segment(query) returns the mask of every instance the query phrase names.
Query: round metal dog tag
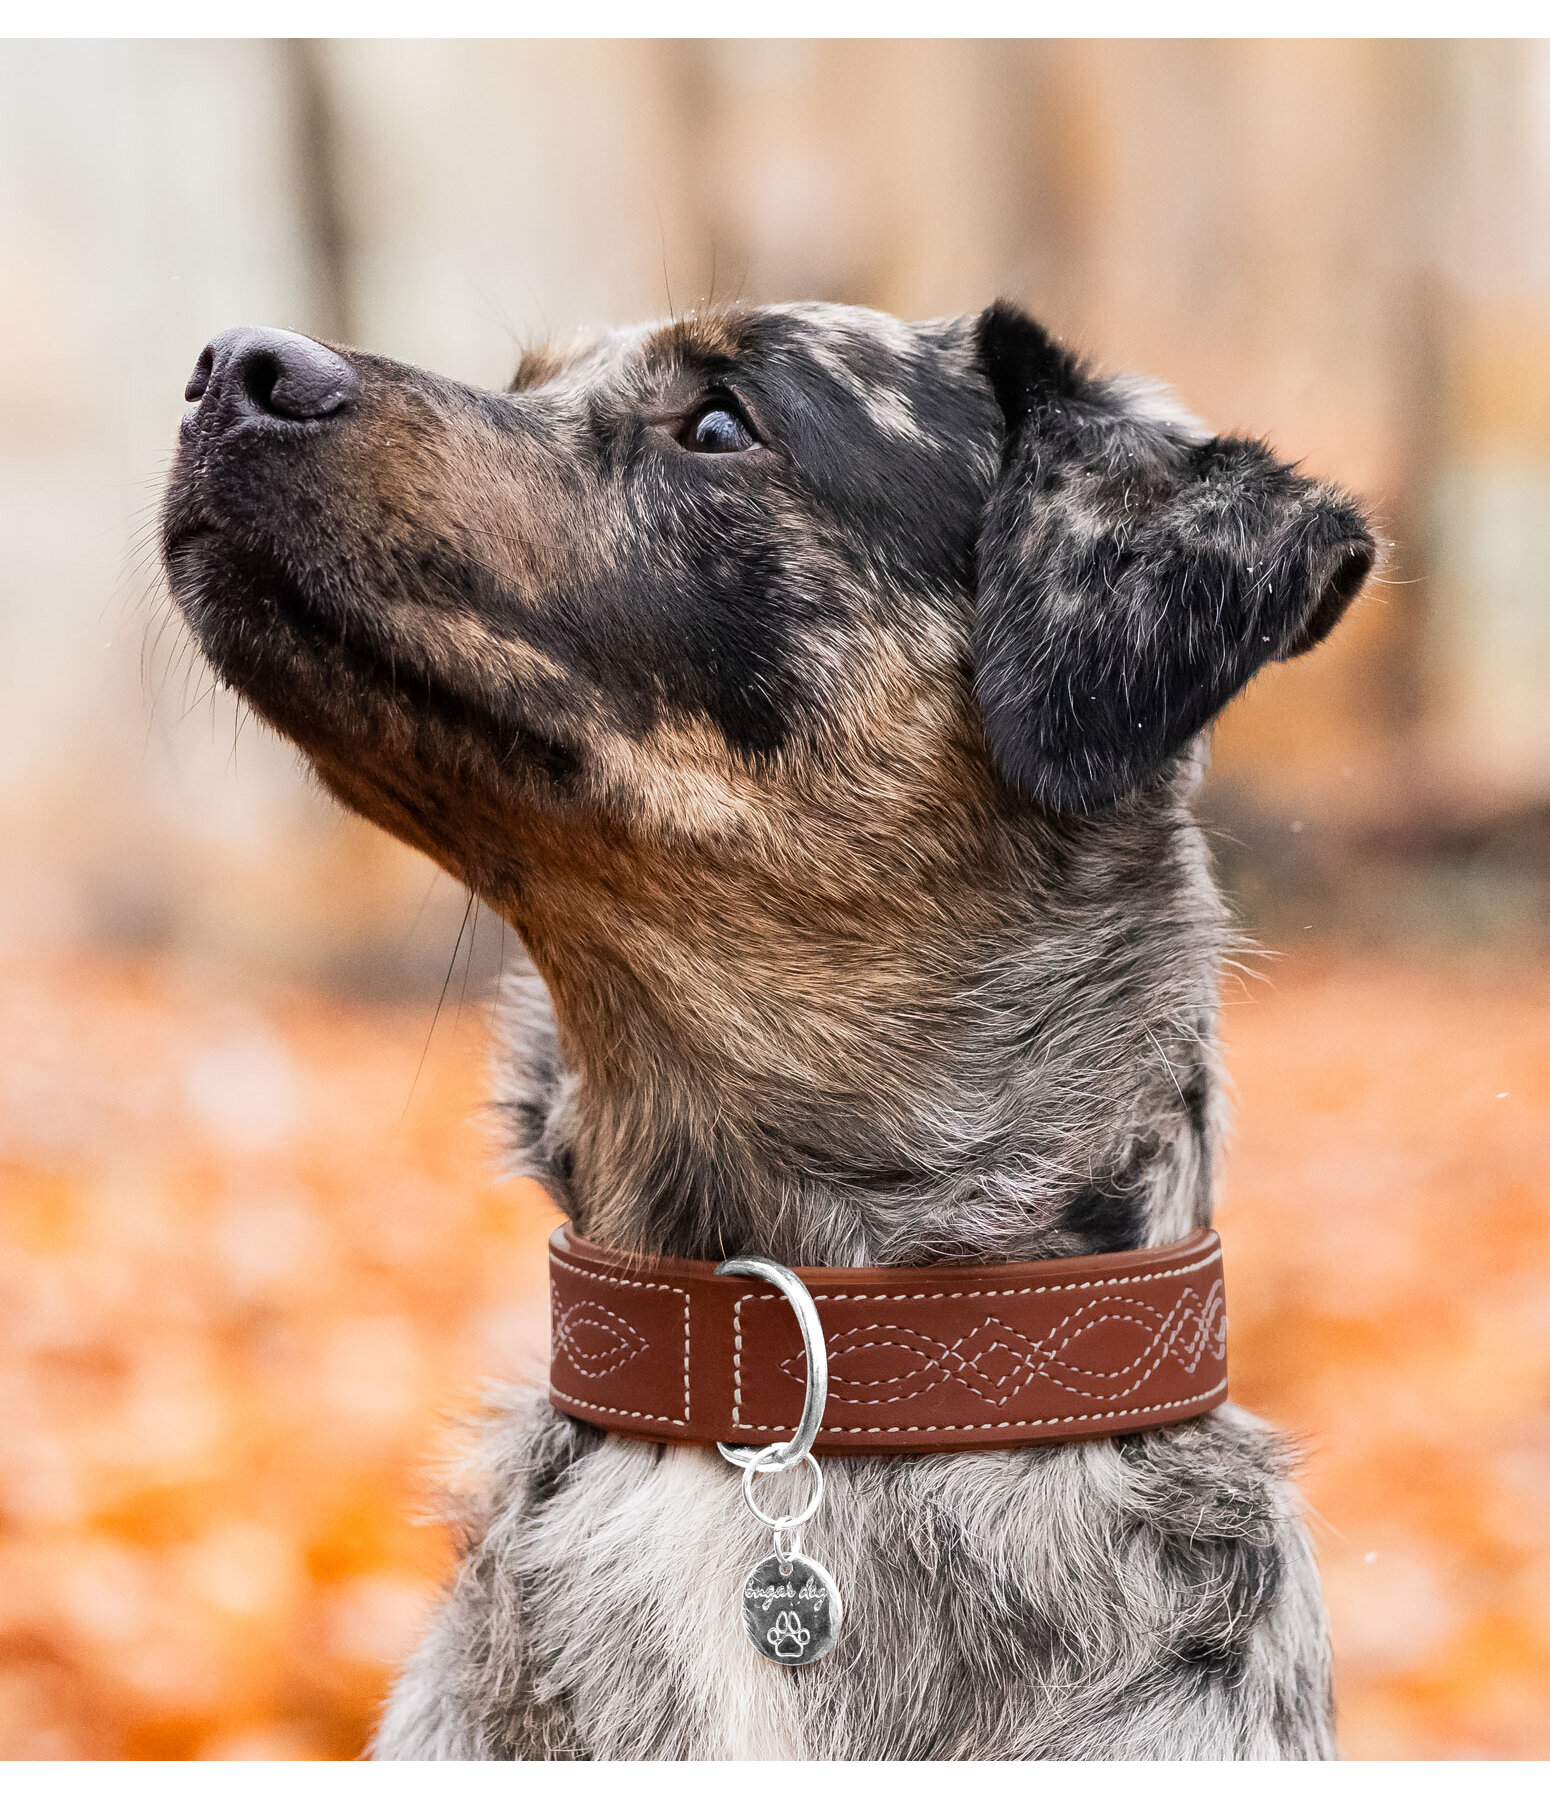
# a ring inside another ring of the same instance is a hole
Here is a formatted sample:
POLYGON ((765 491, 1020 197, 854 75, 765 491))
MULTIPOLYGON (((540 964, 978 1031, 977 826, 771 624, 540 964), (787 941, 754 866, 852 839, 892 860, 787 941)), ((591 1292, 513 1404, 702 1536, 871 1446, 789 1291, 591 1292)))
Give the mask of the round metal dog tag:
POLYGON ((760 1562, 745 1579, 742 1596, 745 1628, 756 1649, 770 1661, 795 1667, 815 1663, 833 1648, 841 1626, 843 1610, 838 1585, 825 1567, 798 1553, 785 1558, 774 1553, 760 1562))

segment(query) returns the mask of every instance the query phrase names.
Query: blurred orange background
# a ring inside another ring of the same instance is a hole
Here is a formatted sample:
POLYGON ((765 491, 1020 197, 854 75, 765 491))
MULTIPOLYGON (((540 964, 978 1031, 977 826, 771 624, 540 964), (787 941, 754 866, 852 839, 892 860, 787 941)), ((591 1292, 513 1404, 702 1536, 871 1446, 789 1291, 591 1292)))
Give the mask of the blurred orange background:
POLYGON ((214 693, 167 614, 154 572, 154 507, 188 369, 210 333, 235 322, 288 324, 499 386, 524 342, 718 296, 837 298, 924 317, 1012 294, 1106 364, 1164 377, 1213 424, 1251 429, 1368 496, 1391 547, 1385 574, 1324 651, 1260 680, 1220 728, 1205 809, 1237 911, 1265 949, 1228 978, 1222 1021, 1240 1121, 1222 1181, 1237 1397, 1297 1434, 1334 1621, 1343 1744, 1351 1756, 1550 1755, 1550 237, 1550 46, 1506 43, 216 42, 0 44, 0 622, 0 1756, 353 1757, 450 1564, 437 1511, 483 1393, 543 1366, 545 1198, 501 1179, 483 1112, 486 1004, 503 941, 430 866, 323 802, 281 746, 214 693))

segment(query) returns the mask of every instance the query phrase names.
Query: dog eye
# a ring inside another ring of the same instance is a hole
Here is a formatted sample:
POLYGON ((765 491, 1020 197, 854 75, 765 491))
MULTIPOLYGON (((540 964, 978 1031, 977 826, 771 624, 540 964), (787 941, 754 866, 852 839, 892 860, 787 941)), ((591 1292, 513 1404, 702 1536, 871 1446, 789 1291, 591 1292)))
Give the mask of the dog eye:
POLYGON ((708 454, 724 454, 738 452, 753 448, 758 441, 740 414, 723 400, 707 404, 687 419, 679 439, 685 449, 708 454))

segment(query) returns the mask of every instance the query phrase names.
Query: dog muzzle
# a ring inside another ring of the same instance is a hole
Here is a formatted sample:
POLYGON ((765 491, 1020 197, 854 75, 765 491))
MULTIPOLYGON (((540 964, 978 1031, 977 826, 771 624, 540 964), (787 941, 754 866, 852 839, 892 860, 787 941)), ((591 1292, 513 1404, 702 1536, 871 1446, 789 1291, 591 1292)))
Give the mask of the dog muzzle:
POLYGON ((1165 1247, 1048 1261, 902 1268, 788 1268, 755 1256, 722 1263, 628 1256, 595 1245, 563 1227, 551 1237, 551 1400, 558 1410, 613 1432, 670 1442, 716 1443, 727 1460, 741 1466, 748 1506, 775 1534, 775 1551, 748 1574, 743 1587, 744 1621, 755 1647, 770 1660, 800 1666, 826 1653, 839 1633, 840 1596, 832 1575, 800 1553, 800 1530, 821 1501, 823 1478, 816 1456, 1012 1448, 1147 1430, 1195 1418, 1227 1398, 1224 1298, 1220 1239, 1205 1228, 1165 1247), (769 1515, 754 1500, 755 1477, 803 1462, 811 1473, 810 1499, 790 1515, 769 1515))

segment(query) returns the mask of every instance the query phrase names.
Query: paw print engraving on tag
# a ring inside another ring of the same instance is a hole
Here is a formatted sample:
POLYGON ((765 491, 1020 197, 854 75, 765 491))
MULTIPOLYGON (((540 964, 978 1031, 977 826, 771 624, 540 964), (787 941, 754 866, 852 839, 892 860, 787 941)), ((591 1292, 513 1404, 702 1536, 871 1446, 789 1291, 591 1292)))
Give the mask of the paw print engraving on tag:
POLYGON ((775 1656, 783 1661, 794 1661, 800 1659, 806 1646, 811 1640, 812 1633, 802 1626, 799 1615, 790 1611, 783 1611, 766 1634, 766 1638, 775 1656))
POLYGON ((837 1583, 823 1566, 798 1553, 784 1559, 775 1554, 764 1559, 744 1579, 742 1595, 745 1629, 756 1650, 770 1662, 793 1668, 813 1664, 832 1649, 839 1633, 843 1610, 837 1583))

